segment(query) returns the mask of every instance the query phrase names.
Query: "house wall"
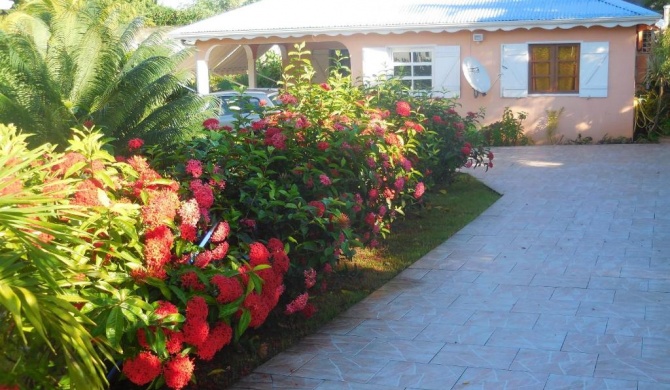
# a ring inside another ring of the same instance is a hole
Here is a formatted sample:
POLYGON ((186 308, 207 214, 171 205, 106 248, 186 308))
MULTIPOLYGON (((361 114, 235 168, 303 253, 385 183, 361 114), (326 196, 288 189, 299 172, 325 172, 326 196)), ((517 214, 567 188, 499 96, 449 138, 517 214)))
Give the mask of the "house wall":
MULTIPOLYGON (((457 101, 463 114, 485 108, 484 125, 500 120, 506 106, 514 112, 526 112, 528 116, 524 123, 525 132, 538 144, 548 143, 547 136, 541 125, 546 121, 546 110, 564 110, 559 120, 557 136, 563 136, 563 141, 576 139, 579 134, 592 137, 596 142, 606 135, 613 137, 632 137, 634 129, 634 101, 636 66, 636 28, 609 28, 593 27, 582 28, 546 30, 540 29, 489 32, 485 31, 473 31, 484 35, 483 42, 472 42, 472 32, 466 31, 454 33, 408 33, 396 35, 361 34, 335 37, 319 36, 297 39, 279 39, 267 38, 246 42, 229 40, 198 42, 199 52, 198 57, 202 59, 208 48, 220 43, 257 44, 283 44, 290 52, 295 42, 304 41, 311 49, 344 48, 349 50, 353 80, 360 80, 363 74, 363 48, 375 47, 411 46, 432 45, 460 46, 460 61, 467 57, 474 57, 487 69, 493 88, 484 96, 475 97, 472 89, 460 71, 460 97, 457 101), (501 45, 520 43, 559 43, 563 42, 609 42, 607 98, 588 98, 576 96, 540 95, 517 98, 501 97, 500 79, 501 67, 501 45)), ((317 81, 321 81, 325 75, 317 74, 317 81)))
POLYGON ((463 113, 484 107, 486 115, 483 124, 488 124, 501 119, 504 108, 509 107, 514 112, 527 112, 528 116, 524 123, 525 132, 538 144, 547 143, 547 136, 541 125, 546 121, 546 110, 565 110, 560 118, 557 135, 562 136, 564 141, 574 139, 579 135, 593 137, 595 142, 607 135, 613 137, 623 136, 632 138, 634 127, 634 108, 636 41, 635 27, 610 29, 593 27, 564 30, 545 30, 541 29, 487 32, 475 31, 484 34, 484 41, 478 43, 472 41, 472 32, 446 33, 422 33, 398 35, 373 35, 341 37, 341 42, 348 47, 352 61, 351 67, 354 80, 362 75, 362 51, 364 47, 436 45, 460 45, 460 58, 473 57, 480 61, 487 70, 492 82, 492 88, 486 95, 475 97, 472 89, 461 73, 459 104, 463 113), (609 58, 608 89, 606 98, 587 98, 575 96, 546 95, 511 98, 501 97, 500 81, 501 65, 501 45, 519 43, 584 42, 609 41, 609 58))

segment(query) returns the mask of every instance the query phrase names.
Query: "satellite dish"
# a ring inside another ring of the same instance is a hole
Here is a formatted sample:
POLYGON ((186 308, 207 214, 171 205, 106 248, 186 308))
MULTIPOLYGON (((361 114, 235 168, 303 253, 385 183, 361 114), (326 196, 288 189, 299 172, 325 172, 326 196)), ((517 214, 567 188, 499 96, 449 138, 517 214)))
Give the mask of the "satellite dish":
POLYGON ((463 59, 462 66, 462 70, 467 82, 473 87, 475 98, 481 93, 484 97, 491 87, 491 80, 485 68, 479 61, 472 57, 467 57, 463 59))

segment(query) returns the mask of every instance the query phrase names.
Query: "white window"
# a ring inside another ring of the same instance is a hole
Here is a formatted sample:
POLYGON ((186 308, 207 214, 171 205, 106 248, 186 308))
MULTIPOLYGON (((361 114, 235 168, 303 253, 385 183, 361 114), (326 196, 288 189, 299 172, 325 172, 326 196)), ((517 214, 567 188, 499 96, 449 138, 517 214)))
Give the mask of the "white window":
MULTIPOLYGON (((538 69, 530 69, 531 66, 537 65, 537 61, 531 61, 530 49, 540 47, 563 47, 559 45, 523 44, 508 44, 502 45, 501 78, 501 97, 525 97, 529 95, 529 88, 532 94, 561 93, 560 88, 547 88, 546 92, 537 86, 538 69)), ((579 79, 574 81, 572 93, 581 97, 593 98, 598 97, 607 97, 608 83, 609 42, 582 42, 577 46, 576 42, 573 46, 579 48, 578 64, 569 64, 571 69, 578 69, 579 79)))
POLYGON ((397 77, 411 89, 419 91, 433 91, 433 96, 453 97, 460 97, 460 46, 417 46, 415 47, 381 47, 363 48, 363 77, 366 82, 373 83, 380 78, 397 77))
POLYGON ((433 54, 432 50, 417 50, 395 49, 392 53, 393 76, 401 80, 401 82, 411 90, 428 91, 433 89, 432 83, 433 77, 433 54))

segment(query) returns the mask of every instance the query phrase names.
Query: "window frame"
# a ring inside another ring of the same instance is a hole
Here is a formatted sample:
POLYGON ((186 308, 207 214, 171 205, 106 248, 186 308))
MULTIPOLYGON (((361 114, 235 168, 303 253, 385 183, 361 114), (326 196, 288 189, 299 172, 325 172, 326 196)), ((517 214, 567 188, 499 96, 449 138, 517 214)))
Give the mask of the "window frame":
POLYGON ((411 46, 409 47, 390 47, 389 50, 392 75, 403 81, 410 81, 410 90, 414 92, 429 92, 434 90, 435 86, 435 68, 436 64, 435 59, 436 51, 434 47, 418 46, 411 46), (405 67, 409 66, 414 74, 414 66, 430 66, 430 75, 424 76, 417 76, 413 74, 401 76, 396 75, 395 69, 400 66, 405 67), (410 62, 399 62, 395 61, 395 54, 401 52, 409 52, 410 56, 410 62), (414 53, 419 53, 421 52, 426 52, 430 53, 430 61, 414 61, 414 53), (419 89, 415 88, 415 82, 425 80, 430 81, 430 88, 426 89, 419 89))
POLYGON ((544 43, 528 43, 528 94, 537 95, 576 95, 580 93, 580 82, 581 42, 544 43), (562 91, 558 89, 558 83, 559 79, 558 70, 558 66, 561 61, 558 58, 558 51, 560 47, 576 47, 575 61, 562 61, 564 62, 574 62, 575 66, 574 75, 574 82, 575 88, 571 90, 566 90, 562 91), (548 62, 549 66, 550 90, 536 90, 534 81, 539 77, 533 74, 534 64, 548 62), (550 51, 549 61, 533 61, 533 48, 537 47, 547 47, 550 51))

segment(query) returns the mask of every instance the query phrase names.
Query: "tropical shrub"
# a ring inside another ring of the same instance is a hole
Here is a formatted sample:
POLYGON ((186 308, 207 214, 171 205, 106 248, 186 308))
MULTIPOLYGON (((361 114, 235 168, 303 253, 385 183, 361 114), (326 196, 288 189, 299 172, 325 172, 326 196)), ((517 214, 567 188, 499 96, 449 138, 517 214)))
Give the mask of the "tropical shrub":
POLYGON ((147 145, 139 138, 132 138, 114 154, 108 140, 94 129, 74 130, 68 148, 61 154, 48 145, 29 151, 20 135, 7 135, 0 146, 7 151, 18 146, 26 156, 0 170, 0 213, 8 216, 36 210, 10 207, 18 190, 39 194, 55 182, 59 191, 39 204, 39 227, 54 238, 40 234, 33 219, 23 214, 23 228, 14 227, 15 218, 1 219, 0 234, 26 237, 1 243, 2 256, 10 260, 0 264, 1 291, 0 331, 23 362, 4 360, 0 365, 9 374, 6 384, 32 388, 85 387, 82 377, 101 387, 119 371, 135 385, 182 389, 191 379, 195 363, 209 359, 251 327, 260 328, 270 314, 311 316, 317 308, 310 304, 309 296, 328 289, 326 278, 336 261, 346 261, 360 245, 375 246, 407 208, 421 206, 428 176, 444 178, 461 163, 491 166, 492 154, 463 142, 459 129, 476 118, 457 118, 449 101, 425 101, 407 96, 384 107, 371 90, 351 86, 351 81, 336 69, 327 83, 313 86, 311 66, 300 46, 285 74, 280 110, 252 123, 239 122, 234 128, 221 128, 215 119, 205 120, 200 136, 168 149, 147 145), (39 323, 36 312, 46 316, 54 310, 69 323, 51 334, 23 324, 39 323), (7 291, 21 297, 28 285, 45 301, 46 311, 20 304, 7 291), (20 354, 27 342, 22 333, 41 340, 46 347, 20 354), (75 348, 76 359, 47 347, 64 338, 74 346, 61 342, 61 349, 75 348), (71 328, 82 340, 64 337, 71 328), (33 252, 58 260, 43 262, 33 252), (424 139, 435 143, 429 148, 421 144, 424 139), (27 285, 31 271, 36 281, 27 285))
MULTIPOLYGON (((1 232, 4 238, 1 255, 6 261, 0 263, 2 317, 1 328, 3 337, 7 337, 1 365, 9 373, 7 381, 31 388, 51 388, 70 385, 74 388, 104 387, 106 371, 119 363, 123 374, 138 385, 153 384, 179 389, 190 381, 195 357, 206 361, 250 326, 257 327, 262 324, 283 291, 282 279, 290 264, 282 243, 274 238, 266 242, 228 243, 229 224, 210 213, 212 189, 198 180, 191 181, 189 190, 182 191, 175 181, 163 178, 151 169, 144 158, 135 155, 123 162, 116 162, 110 153, 104 150, 100 134, 77 133, 66 153, 60 154, 45 146, 28 152, 20 137, 11 132, 1 140, 4 151, 18 149, 29 158, 10 152, 0 180, 1 232), (37 197, 45 188, 54 190, 53 195, 37 197), (29 341, 29 353, 22 352, 29 341)), ((143 142, 133 138, 128 147, 137 150, 143 142)))
POLYGON ((524 128, 522 122, 527 118, 527 113, 523 112, 517 112, 516 118, 509 107, 505 107, 503 114, 502 120, 493 123, 481 129, 487 144, 491 146, 515 146, 532 144, 532 140, 524 133, 524 128))
POLYGON ((68 156, 53 153, 53 148, 46 145, 31 150, 27 147, 25 135, 18 135, 15 127, 0 124, 0 266, 0 361, 0 387, 21 383, 24 388, 52 388, 70 385, 75 388, 100 388, 104 385, 105 361, 112 351, 104 341, 96 340, 90 329, 93 321, 73 306, 79 299, 75 291, 82 282, 80 276, 93 270, 86 256, 95 249, 91 242, 93 235, 87 230, 86 217, 79 206, 63 201, 73 193, 69 188, 78 182, 70 177, 75 170, 84 166, 68 165, 68 156))

